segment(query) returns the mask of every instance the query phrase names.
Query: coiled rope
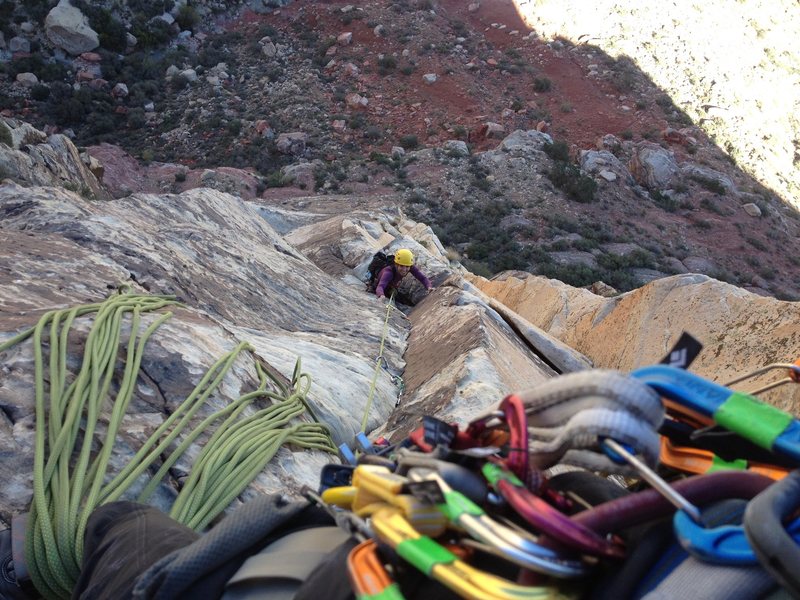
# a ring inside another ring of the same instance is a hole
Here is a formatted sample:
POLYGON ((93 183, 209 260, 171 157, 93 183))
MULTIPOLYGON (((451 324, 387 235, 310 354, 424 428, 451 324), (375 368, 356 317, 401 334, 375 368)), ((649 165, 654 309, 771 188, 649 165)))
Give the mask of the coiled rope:
MULTIPOLYGON (((1 352, 32 336, 35 368, 35 410, 34 489, 26 536, 25 559, 35 587, 46 598, 69 598, 81 568, 84 532, 90 513, 99 505, 119 499, 183 432, 244 350, 253 352, 248 343, 241 343, 214 364, 183 403, 156 430, 123 470, 104 484, 114 442, 133 392, 147 340, 172 313, 161 314, 139 335, 141 314, 178 304, 172 296, 146 296, 130 294, 127 286, 105 301, 45 313, 36 326, 0 344, 1 352), (69 385, 66 365, 69 333, 75 318, 97 312, 86 340, 81 368, 69 385), (115 370, 124 317, 132 314, 123 374, 115 398, 107 398, 115 370), (103 403, 111 402, 111 414, 103 440, 95 440, 95 432, 103 403), (49 404, 46 400, 44 351, 49 345, 49 404)), ((254 479, 284 443, 336 453, 328 428, 319 422, 287 425, 308 410, 316 420, 305 399, 312 379, 301 371, 298 359, 289 387, 283 385, 256 362, 260 387, 206 418, 185 436, 137 498, 144 503, 190 444, 215 421, 222 421, 198 457, 171 513, 177 520, 199 531, 205 527, 254 479), (275 403, 245 418, 238 419, 247 406, 260 397, 275 403), (280 393, 266 389, 270 379, 280 393)))

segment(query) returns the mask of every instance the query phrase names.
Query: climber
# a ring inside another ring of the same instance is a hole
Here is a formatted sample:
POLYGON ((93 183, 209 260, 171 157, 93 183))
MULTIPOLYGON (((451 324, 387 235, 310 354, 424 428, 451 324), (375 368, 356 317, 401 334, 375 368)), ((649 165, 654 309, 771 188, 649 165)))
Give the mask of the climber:
POLYGON ((405 276, 410 273, 429 291, 434 287, 431 282, 419 268, 414 265, 414 257, 412 252, 405 248, 401 248, 394 254, 394 263, 385 267, 380 271, 375 289, 375 293, 378 298, 390 297, 394 290, 394 302, 411 306, 415 304, 410 293, 398 290, 400 283, 405 276))

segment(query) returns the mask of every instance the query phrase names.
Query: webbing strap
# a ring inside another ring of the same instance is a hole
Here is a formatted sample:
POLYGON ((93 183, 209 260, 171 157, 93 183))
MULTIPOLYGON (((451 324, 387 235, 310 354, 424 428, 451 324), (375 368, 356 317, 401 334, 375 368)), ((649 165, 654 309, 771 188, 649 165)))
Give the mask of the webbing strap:
POLYGON ((748 462, 744 459, 735 459, 731 461, 727 461, 715 455, 713 455, 711 467, 707 470, 708 473, 725 470, 746 470, 748 467, 748 462))
POLYGON ((446 564, 454 562, 457 558, 454 554, 431 539, 424 536, 416 538, 404 540, 398 544, 396 550, 399 556, 406 560, 421 571, 429 575, 434 567, 439 564, 446 564))
POLYGON ((762 448, 771 449, 775 441, 787 428, 793 420, 792 416, 773 406, 766 404, 747 394, 735 392, 714 412, 713 418, 720 425, 747 438, 762 448))

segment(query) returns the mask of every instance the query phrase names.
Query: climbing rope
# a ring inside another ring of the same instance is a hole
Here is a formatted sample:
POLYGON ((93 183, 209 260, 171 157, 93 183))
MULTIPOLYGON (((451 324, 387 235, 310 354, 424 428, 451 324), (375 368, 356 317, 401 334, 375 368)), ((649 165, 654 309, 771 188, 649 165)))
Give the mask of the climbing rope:
POLYGON ((394 299, 395 291, 393 290, 389 299, 386 312, 381 339, 379 353, 376 359, 376 364, 369 392, 364 414, 362 419, 360 431, 366 432, 367 423, 373 400, 378 374, 381 368, 381 362, 383 360, 383 353, 385 345, 385 340, 388 330, 388 322, 391 310, 394 306, 394 299))
MULTIPOLYGON (((143 296, 131 294, 127 286, 103 302, 47 312, 35 326, 0 345, 0 352, 32 336, 35 368, 35 413, 34 490, 25 545, 25 559, 35 587, 46 598, 69 598, 80 571, 85 530, 91 512, 98 506, 121 498, 179 437, 219 385, 242 351, 253 351, 249 344, 242 342, 212 366, 184 402, 161 424, 123 469, 107 482, 107 469, 117 434, 132 396, 147 340, 172 313, 161 314, 139 335, 141 314, 178 304, 172 296, 143 296), (76 317, 96 312, 85 346, 82 364, 74 380, 67 384, 67 345, 69 334, 76 317), (123 372, 116 397, 109 398, 125 316, 132 315, 123 372), (102 406, 110 400, 111 412, 105 433, 96 430, 102 406), (49 394, 45 393, 44 349, 49 347, 49 394)), ((176 501, 172 513, 181 523, 200 531, 215 519, 250 483, 285 443, 336 453, 328 428, 317 421, 306 400, 312 378, 301 371, 298 359, 289 387, 276 380, 256 361, 259 387, 206 418, 181 440, 137 498, 144 503, 185 450, 215 422, 222 421, 204 447, 176 501), (241 413, 260 397, 275 403, 241 420, 241 413), (308 409, 316 422, 288 425, 308 409), (280 393, 266 389, 270 379, 280 393)))

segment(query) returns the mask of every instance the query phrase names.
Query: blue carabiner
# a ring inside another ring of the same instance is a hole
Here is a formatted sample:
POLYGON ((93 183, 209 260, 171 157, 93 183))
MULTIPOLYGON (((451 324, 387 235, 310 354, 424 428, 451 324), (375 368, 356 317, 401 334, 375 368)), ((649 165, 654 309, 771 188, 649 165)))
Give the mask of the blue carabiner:
POLYGON ((800 464, 800 422, 790 414, 763 402, 754 396, 733 390, 681 369, 665 365, 654 365, 632 371, 631 376, 644 382, 661 395, 694 411, 711 418, 719 425, 742 436, 759 446, 796 461, 800 464))
MULTIPOLYGON (((674 532, 681 546, 692 555, 706 562, 718 564, 742 566, 758 564, 758 560, 752 548, 745 535, 745 531, 743 525, 723 525, 711 528, 705 528, 702 524, 696 523, 684 510, 678 510, 673 517, 674 532)), ((794 539, 796 543, 800 543, 800 517, 788 525, 787 532, 794 539)))

